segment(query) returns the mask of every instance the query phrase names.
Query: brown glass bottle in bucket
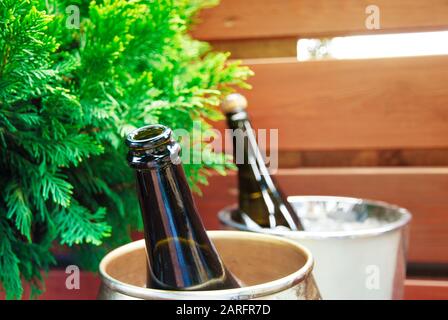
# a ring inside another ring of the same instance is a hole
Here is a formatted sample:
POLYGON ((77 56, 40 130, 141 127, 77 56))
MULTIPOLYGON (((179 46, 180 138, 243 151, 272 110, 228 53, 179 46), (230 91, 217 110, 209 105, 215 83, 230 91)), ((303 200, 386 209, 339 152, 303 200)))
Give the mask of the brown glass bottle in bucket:
POLYGON ((225 98, 221 106, 224 113, 226 114, 228 126, 232 130, 234 159, 238 168, 239 208, 233 214, 234 219, 249 226, 268 228, 275 228, 284 227, 294 230, 303 230, 300 220, 296 213, 278 186, 273 176, 271 176, 259 149, 248 115, 246 111, 247 105, 247 101, 244 96, 237 94, 231 94, 225 98))
POLYGON ((147 286, 153 288, 167 290, 209 290, 228 289, 240 287, 238 283, 230 272, 225 267, 214 246, 208 237, 195 205, 179 156, 180 146, 172 137, 172 131, 167 127, 160 125, 151 125, 135 130, 128 135, 126 142, 129 147, 128 160, 129 165, 136 170, 137 188, 144 225, 145 237, 149 266, 147 286))

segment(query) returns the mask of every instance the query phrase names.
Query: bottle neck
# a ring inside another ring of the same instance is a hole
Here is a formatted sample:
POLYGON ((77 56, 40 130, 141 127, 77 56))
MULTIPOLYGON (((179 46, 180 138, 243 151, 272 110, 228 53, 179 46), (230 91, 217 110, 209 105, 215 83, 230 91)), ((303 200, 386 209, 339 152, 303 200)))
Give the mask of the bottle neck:
POLYGON ((139 170, 143 170, 156 169, 173 164, 180 164, 180 145, 175 141, 170 138, 162 144, 154 146, 150 146, 143 148, 137 148, 131 149, 128 153, 127 159, 130 166, 135 169, 139 170))
POLYGON ((279 226, 284 226, 294 230, 303 230, 300 220, 294 210, 278 187, 274 179, 270 174, 263 157, 259 149, 256 139, 255 134, 246 111, 239 111, 239 112, 227 114, 227 119, 229 128, 233 129, 233 150, 235 162, 238 168, 239 198, 239 209, 240 221, 251 224, 254 222, 263 227, 275 228, 279 226))
POLYGON ((233 149, 234 158, 238 167, 239 164, 241 169, 251 169, 258 176, 267 178, 267 183, 273 188, 275 187, 270 177, 269 169, 267 167, 265 161, 259 148, 254 130, 252 127, 250 120, 246 111, 239 111, 239 112, 228 114, 228 127, 234 130, 233 149))
POLYGON ((238 169, 239 181, 245 181, 245 190, 256 192, 260 187, 259 183, 262 182, 265 186, 267 188, 274 190, 276 188, 257 143, 255 134, 246 111, 241 111, 227 115, 228 125, 233 131, 233 155, 238 169))
POLYGON ((130 166, 136 169, 137 191, 143 219, 148 260, 149 264, 147 287, 169 290, 212 290, 216 288, 221 288, 223 284, 230 285, 226 270, 219 257, 214 246, 209 239, 196 208, 179 156, 180 148, 179 144, 171 138, 171 132, 164 136, 165 130, 151 134, 152 126, 149 130, 141 129, 134 135, 128 136, 127 144, 130 148, 128 155, 128 159, 130 166))

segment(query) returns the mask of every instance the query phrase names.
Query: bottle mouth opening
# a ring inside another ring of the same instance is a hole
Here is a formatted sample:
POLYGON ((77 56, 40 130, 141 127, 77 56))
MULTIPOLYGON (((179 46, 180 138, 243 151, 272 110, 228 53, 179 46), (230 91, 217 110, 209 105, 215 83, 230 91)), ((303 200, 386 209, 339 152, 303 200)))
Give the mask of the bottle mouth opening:
POLYGON ((126 141, 127 145, 132 148, 154 147, 167 142, 170 141, 172 132, 170 128, 162 125, 157 124, 155 125, 150 125, 139 128, 135 130, 128 134, 126 141))

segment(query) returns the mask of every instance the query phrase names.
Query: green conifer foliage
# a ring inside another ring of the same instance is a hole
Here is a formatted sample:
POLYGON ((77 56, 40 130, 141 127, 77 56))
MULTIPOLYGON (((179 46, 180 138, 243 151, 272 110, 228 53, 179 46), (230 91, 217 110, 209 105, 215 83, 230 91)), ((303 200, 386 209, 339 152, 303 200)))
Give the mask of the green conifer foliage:
MULTIPOLYGON (((23 296, 23 282, 30 283, 33 295, 39 294, 43 288, 41 272, 47 270, 55 261, 50 249, 57 243, 67 246, 74 252, 81 266, 94 269, 105 252, 118 245, 130 241, 130 230, 141 227, 140 215, 135 195, 134 178, 125 161, 124 136, 132 129, 146 124, 161 123, 171 127, 203 132, 210 127, 208 121, 221 119, 217 106, 221 98, 235 86, 247 87, 245 81, 252 73, 235 62, 227 62, 228 54, 212 52, 206 43, 194 40, 187 33, 199 9, 217 4, 215 0, 108 0, 92 2, 85 0, 0 0, 0 282, 0 286, 9 299, 23 296)), ((208 169, 224 173, 230 165, 216 161, 222 156, 206 147, 206 142, 197 140, 191 153, 201 153, 207 163, 185 165, 189 182, 195 191, 199 191, 198 185, 207 183, 208 169)))

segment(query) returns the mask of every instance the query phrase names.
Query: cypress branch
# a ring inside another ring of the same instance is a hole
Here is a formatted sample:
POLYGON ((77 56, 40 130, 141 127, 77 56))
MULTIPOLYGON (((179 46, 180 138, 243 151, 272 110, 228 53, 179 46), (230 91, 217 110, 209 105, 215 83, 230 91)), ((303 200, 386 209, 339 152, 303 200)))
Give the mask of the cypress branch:
MULTIPOLYGON (((209 128, 208 122, 222 118, 217 106, 221 98, 236 86, 247 87, 246 80, 252 72, 236 62, 227 62, 228 54, 211 52, 208 44, 192 39, 188 32, 199 9, 217 4, 217 0, 146 0, 136 1, 114 0, 95 1, 85 0, 0 0, 0 288, 6 292, 7 298, 19 298, 23 295, 22 280, 31 284, 33 296, 44 291, 42 272, 47 270, 55 261, 50 249, 55 244, 69 246, 77 256, 80 265, 95 269, 99 260, 106 251, 130 240, 130 230, 143 227, 133 187, 133 176, 125 162, 123 138, 130 130, 146 124, 161 123, 174 129, 203 130, 209 128), (79 28, 68 28, 66 7, 76 5, 81 15, 79 28), (201 129, 194 128, 194 121, 202 122, 201 129)), ((224 174, 231 165, 219 161, 224 155, 208 150, 204 141, 193 141, 206 159, 203 164, 186 164, 187 179, 194 190, 200 192, 200 185, 207 185, 208 169, 224 174)))

